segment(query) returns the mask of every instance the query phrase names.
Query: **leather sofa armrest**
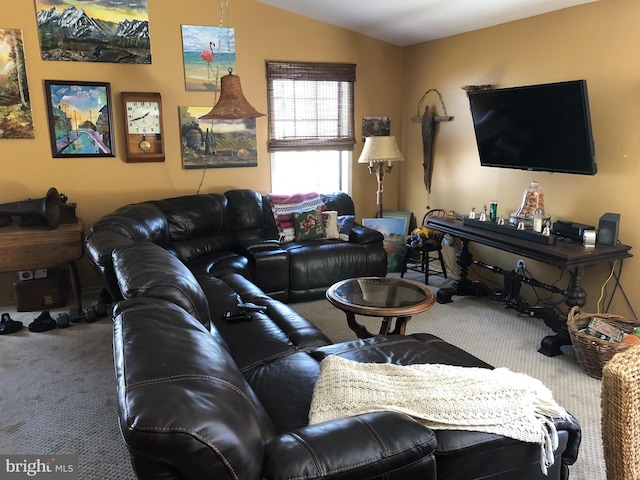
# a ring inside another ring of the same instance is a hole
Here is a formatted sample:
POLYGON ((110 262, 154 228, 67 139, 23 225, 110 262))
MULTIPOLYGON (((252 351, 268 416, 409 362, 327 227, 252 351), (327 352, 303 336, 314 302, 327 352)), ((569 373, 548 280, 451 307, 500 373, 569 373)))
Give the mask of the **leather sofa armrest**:
POLYGON ((279 241, 275 239, 256 239, 249 241, 243 241, 242 246, 245 251, 253 253, 254 252, 266 251, 279 249, 280 245, 279 241))
POLYGON ((382 243, 384 239, 383 234, 376 230, 360 225, 354 225, 350 233, 349 238, 349 242, 359 244, 382 243))
POLYGON ((341 480, 369 478, 408 479, 419 478, 423 480, 436 479, 436 471, 434 454, 436 446, 435 433, 427 427, 402 414, 390 412, 374 412, 312 425, 271 438, 266 444, 263 478, 268 479, 303 478, 328 479, 337 478, 341 480))
POLYGON ((288 297, 289 283, 289 256, 287 251, 280 248, 278 241, 274 244, 266 245, 262 248, 256 247, 245 252, 255 269, 253 282, 268 295, 277 299, 285 299, 288 297))
POLYGON ((557 430, 566 430, 569 435, 567 446, 562 456, 563 464, 568 465, 573 465, 577 459, 582 437, 581 427, 578 421, 571 415, 569 419, 553 419, 557 430))
POLYGON ((90 233, 85 240, 85 247, 90 259, 96 266, 107 267, 111 267, 112 263, 112 252, 117 248, 126 245, 135 243, 136 240, 122 235, 117 232, 107 230, 90 233))

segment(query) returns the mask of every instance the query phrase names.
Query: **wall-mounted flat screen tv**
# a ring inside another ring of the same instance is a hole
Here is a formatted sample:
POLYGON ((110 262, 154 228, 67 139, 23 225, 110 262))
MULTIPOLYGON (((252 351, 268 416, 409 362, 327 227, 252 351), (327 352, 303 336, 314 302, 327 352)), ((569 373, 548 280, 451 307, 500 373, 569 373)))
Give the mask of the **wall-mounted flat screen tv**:
POLYGON ((469 92, 469 99, 481 165, 486 166, 549 172, 595 175, 597 170, 592 132, 586 79, 564 82, 469 92))

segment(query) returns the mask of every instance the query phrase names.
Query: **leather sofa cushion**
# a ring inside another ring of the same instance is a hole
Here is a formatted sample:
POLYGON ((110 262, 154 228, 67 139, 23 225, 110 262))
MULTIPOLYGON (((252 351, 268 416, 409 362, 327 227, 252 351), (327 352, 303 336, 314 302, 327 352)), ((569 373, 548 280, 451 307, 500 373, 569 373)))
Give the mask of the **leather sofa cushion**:
POLYGON ((138 296, 146 296, 159 298, 167 300, 181 307, 201 322, 205 326, 209 327, 211 322, 208 302, 200 285, 192 273, 179 259, 163 248, 152 243, 144 242, 138 242, 117 248, 113 253, 113 264, 118 280, 119 287, 124 298, 130 298, 138 296))
POLYGON ((294 242, 281 246, 289 253, 289 302, 301 301, 323 298, 327 287, 341 280, 362 276, 386 276, 387 272, 386 253, 383 248, 338 240, 313 240, 304 242, 294 242))
POLYGON ((231 233, 231 222, 227 205, 227 199, 223 194, 212 194, 188 195, 149 202, 162 210, 168 222, 171 238, 174 242, 186 239, 195 238, 205 235, 211 235, 215 233, 231 233))
POLYGON ((283 332, 287 339, 287 343, 291 344, 298 349, 309 349, 331 344, 330 340, 318 327, 285 304, 269 297, 258 287, 250 281, 236 274, 232 274, 221 277, 221 280, 231 289, 236 292, 243 301, 268 306, 266 313, 279 330, 283 332))
POLYGON ((273 361, 278 358, 293 354, 302 349, 308 349, 330 344, 330 340, 313 324, 286 305, 267 296, 251 282, 237 274, 231 274, 216 278, 204 275, 198 276, 198 280, 207 296, 216 300, 209 305, 212 322, 225 340, 238 367, 245 373, 273 361), (248 302, 266 306, 267 310, 263 313, 258 312, 252 313, 252 320, 242 321, 227 321, 222 318, 224 313, 237 311, 237 302, 248 302))
POLYGON ((254 190, 242 189, 230 190, 224 194, 227 199, 231 213, 231 223, 233 227, 233 231, 237 234, 246 230, 258 230, 263 234, 258 238, 264 238, 265 224, 263 206, 263 196, 254 190))

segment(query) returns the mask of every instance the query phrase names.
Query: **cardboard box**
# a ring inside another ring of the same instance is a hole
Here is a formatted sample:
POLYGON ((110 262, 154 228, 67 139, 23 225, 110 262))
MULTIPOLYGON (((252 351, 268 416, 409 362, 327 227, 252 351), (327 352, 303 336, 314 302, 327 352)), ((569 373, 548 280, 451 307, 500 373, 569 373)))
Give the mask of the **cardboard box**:
POLYGON ((17 311, 21 312, 46 310, 65 306, 68 298, 68 282, 66 270, 51 269, 47 271, 47 277, 43 278, 26 280, 18 280, 13 284, 17 311))

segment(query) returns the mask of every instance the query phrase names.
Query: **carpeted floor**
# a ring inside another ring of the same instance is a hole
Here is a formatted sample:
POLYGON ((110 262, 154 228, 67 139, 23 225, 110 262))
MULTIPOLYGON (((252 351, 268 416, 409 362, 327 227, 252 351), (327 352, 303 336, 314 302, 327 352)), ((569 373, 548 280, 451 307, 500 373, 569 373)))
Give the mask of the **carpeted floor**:
MULTIPOLYGON (((115 479, 135 479, 127 453, 119 433, 112 357, 111 322, 108 317, 91 324, 82 322, 65 329, 56 329, 42 333, 30 333, 26 327, 38 313, 17 313, 6 306, 1 312, 10 312, 13 319, 23 321, 25 327, 18 333, 0 336, 0 379, 0 454, 58 454, 75 453, 79 455, 79 478, 92 480, 115 479)), ((455 302, 445 305, 437 304, 428 312, 415 316, 408 324, 407 333, 422 331, 435 334, 492 364, 527 373, 542 380, 553 392, 559 402, 580 420, 583 431, 583 440, 578 462, 571 469, 571 478, 575 480, 602 480, 606 479, 600 435, 600 382, 584 374, 575 361, 571 347, 566 347, 564 355, 550 359, 536 352, 542 338, 552 332, 539 320, 520 316, 515 312, 487 299, 469 299, 454 297, 455 302)), ((325 300, 290 305, 297 311, 320 327, 333 341, 351 340, 356 337, 347 327, 344 315, 325 300)), ((379 319, 365 317, 357 317, 373 331, 379 326, 379 319)), ((432 277, 432 289, 438 287, 439 277, 432 277)))

